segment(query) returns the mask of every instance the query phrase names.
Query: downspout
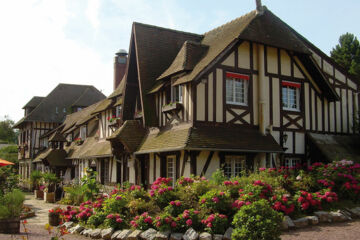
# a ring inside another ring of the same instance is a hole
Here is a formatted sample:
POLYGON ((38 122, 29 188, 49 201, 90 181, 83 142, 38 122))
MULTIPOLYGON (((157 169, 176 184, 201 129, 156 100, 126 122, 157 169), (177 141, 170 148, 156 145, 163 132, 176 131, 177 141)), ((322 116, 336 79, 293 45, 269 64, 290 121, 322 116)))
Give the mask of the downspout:
POLYGON ((259 104, 258 108, 259 120, 259 129, 261 134, 264 135, 266 134, 265 119, 265 106, 266 102, 265 97, 266 92, 265 89, 265 81, 264 54, 264 45, 258 44, 257 45, 257 53, 258 73, 258 90, 259 104))

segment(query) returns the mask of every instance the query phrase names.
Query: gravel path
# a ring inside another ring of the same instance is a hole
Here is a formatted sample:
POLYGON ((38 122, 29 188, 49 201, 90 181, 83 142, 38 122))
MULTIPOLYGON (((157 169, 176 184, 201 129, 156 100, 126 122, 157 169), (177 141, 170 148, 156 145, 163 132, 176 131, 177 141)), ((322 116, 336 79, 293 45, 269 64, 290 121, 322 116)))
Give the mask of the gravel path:
MULTIPOLYGON (((331 224, 309 227, 304 229, 286 232, 281 237, 282 240, 306 240, 310 239, 315 240, 353 240, 360 239, 360 220, 350 222, 331 224)), ((29 232, 29 240, 49 240, 51 237, 44 227, 47 222, 48 224, 48 210, 60 205, 45 203, 43 201, 34 199, 33 193, 26 196, 25 204, 33 208, 37 216, 27 219, 28 224, 26 226, 29 232)), ((22 240, 25 235, 23 226, 21 226, 21 234, 13 236, 4 234, 0 234, 0 240, 10 240, 14 239, 22 240)), ((86 240, 90 239, 83 236, 68 234, 63 237, 66 240, 86 240)))
POLYGON ((337 223, 315 226, 306 228, 299 230, 291 231, 284 233, 281 237, 282 240, 310 240, 308 239, 315 240, 353 240, 360 239, 360 219, 355 221, 342 223, 337 223))

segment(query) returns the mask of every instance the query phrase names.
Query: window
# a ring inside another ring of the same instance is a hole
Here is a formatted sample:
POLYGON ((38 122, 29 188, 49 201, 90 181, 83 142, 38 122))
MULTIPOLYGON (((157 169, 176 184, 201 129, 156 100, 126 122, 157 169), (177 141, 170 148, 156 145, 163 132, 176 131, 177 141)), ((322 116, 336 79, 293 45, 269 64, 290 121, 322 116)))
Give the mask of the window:
POLYGON ((249 76, 240 74, 230 73, 226 73, 226 103, 230 104, 243 105, 247 105, 248 101, 247 102, 248 96, 248 84, 249 76))
POLYGON ((295 167, 300 164, 301 164, 301 159, 299 158, 285 158, 285 167, 289 167, 290 168, 295 167))
POLYGON ((241 175, 241 172, 245 170, 246 168, 246 160, 245 156, 239 156, 227 155, 229 156, 225 156, 224 173, 225 176, 229 178, 241 175))
POLYGON ((283 81, 282 84, 282 103, 283 109, 287 110, 298 111, 300 110, 300 86, 302 86, 298 83, 289 82, 283 81))
POLYGON ((173 181, 172 180, 173 184, 174 185, 176 180, 175 177, 175 168, 176 156, 167 156, 166 161, 166 176, 167 178, 171 178, 173 181))
POLYGON ((86 138, 86 134, 87 130, 86 125, 85 126, 81 126, 80 131, 80 138, 83 140, 87 139, 86 138))
POLYGON ((178 85, 176 86, 172 86, 171 89, 171 102, 178 102, 182 103, 182 99, 183 93, 182 91, 183 87, 182 85, 178 85))
POLYGON ((116 106, 116 116, 118 119, 121 115, 121 105, 117 105, 119 106, 116 106))

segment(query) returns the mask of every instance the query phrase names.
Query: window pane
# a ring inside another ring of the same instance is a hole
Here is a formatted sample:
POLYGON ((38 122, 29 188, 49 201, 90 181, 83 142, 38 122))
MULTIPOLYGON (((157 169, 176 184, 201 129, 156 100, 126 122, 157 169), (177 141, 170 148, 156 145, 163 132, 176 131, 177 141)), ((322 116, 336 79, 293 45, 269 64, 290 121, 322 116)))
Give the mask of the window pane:
POLYGON ((234 80, 235 82, 235 102, 238 103, 244 103, 245 95, 244 97, 245 92, 243 91, 245 91, 244 84, 244 80, 234 80))
POLYGON ((287 87, 283 87, 282 90, 282 101, 283 107, 287 108, 289 107, 288 104, 288 90, 287 92, 288 88, 287 87))
POLYGON ((227 102, 231 102, 235 101, 233 99, 233 80, 231 79, 227 79, 226 82, 226 100, 227 102))
POLYGON ((292 88, 290 87, 288 88, 289 98, 289 108, 297 109, 296 96, 296 88, 292 88))
POLYGON ((240 176, 242 171, 244 170, 244 160, 238 157, 235 160, 234 158, 235 164, 234 163, 235 167, 235 172, 234 170, 235 176, 240 176))
POLYGON ((224 174, 227 178, 231 178, 231 174, 232 176, 231 171, 232 173, 231 168, 231 158, 230 160, 227 156, 225 160, 224 170, 224 174))
POLYGON ((174 175, 174 157, 168 157, 167 160, 167 177, 169 178, 173 178, 171 179, 175 180, 174 175))

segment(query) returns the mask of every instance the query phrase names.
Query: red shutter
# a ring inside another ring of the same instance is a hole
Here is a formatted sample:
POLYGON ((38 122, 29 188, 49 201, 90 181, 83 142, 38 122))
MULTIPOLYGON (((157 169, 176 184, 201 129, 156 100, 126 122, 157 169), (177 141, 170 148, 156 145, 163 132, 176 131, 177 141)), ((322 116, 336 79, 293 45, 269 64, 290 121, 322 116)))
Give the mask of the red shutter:
POLYGON ((300 83, 296 83, 292 82, 282 81, 282 86, 287 86, 291 87, 300 88, 301 86, 301 84, 300 83))
POLYGON ((246 75, 234 73, 227 72, 226 75, 226 77, 230 78, 234 78, 239 79, 248 80, 250 79, 248 75, 246 75))

